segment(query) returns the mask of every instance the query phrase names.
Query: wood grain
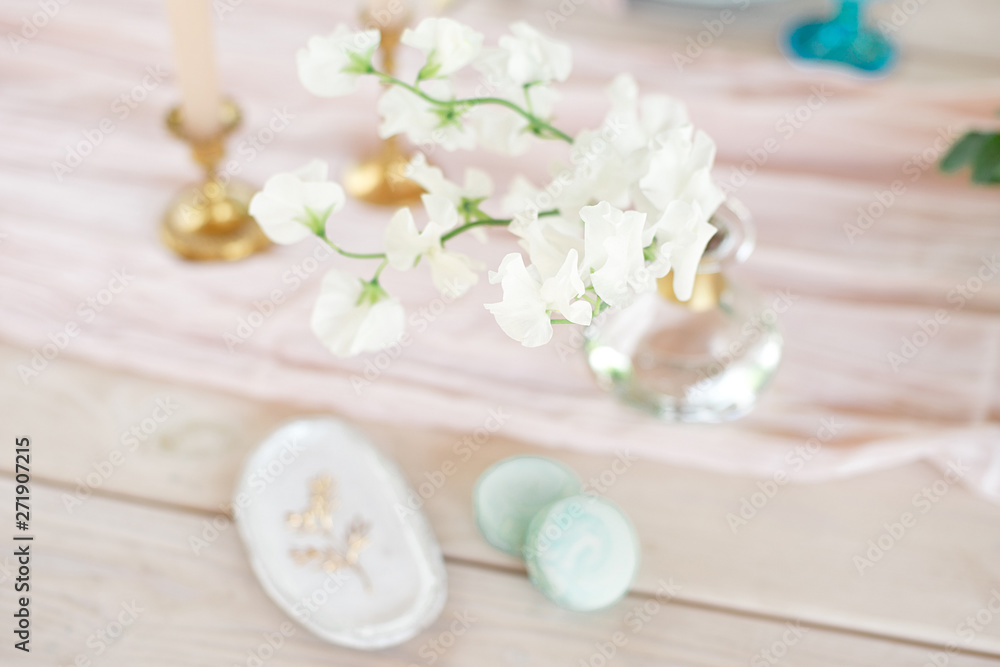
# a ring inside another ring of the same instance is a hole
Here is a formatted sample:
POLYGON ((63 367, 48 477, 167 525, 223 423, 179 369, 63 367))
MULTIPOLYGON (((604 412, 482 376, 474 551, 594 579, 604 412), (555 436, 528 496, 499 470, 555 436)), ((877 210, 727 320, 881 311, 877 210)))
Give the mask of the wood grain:
MULTIPOLYGON (((606 495, 622 505, 635 522, 643 548, 642 569, 634 590, 644 596, 655 592, 659 579, 673 577, 685 587, 679 598, 688 603, 939 645, 955 641, 955 627, 986 603, 1000 583, 1000 507, 977 498, 960 485, 949 485, 924 514, 913 497, 942 479, 941 473, 923 464, 829 483, 774 487, 772 498, 742 525, 726 517, 739 516, 744 502, 761 501, 761 482, 639 460, 618 478, 609 477, 614 456, 561 453, 556 456, 576 468, 585 480, 605 478, 606 495), (919 519, 872 567, 855 564, 903 513, 910 512, 919 519)), ((292 406, 254 404, 235 397, 98 370, 67 360, 59 360, 29 393, 10 381, 0 384, 0 402, 15 414, 32 415, 39 474, 62 490, 58 516, 69 521, 93 502, 86 493, 188 509, 209 518, 223 514, 244 457, 270 430, 295 413, 292 406), (167 420, 143 434, 142 425, 156 413, 157 400, 176 407, 167 420), (122 452, 124 461, 104 480, 97 469, 108 469, 112 450, 122 452), (127 433, 136 425, 143 439, 132 453, 127 433)), ((488 547, 475 532, 469 501, 474 480, 494 460, 520 453, 552 454, 496 433, 477 452, 462 441, 468 434, 414 430, 401 426, 362 424, 363 430, 401 465, 412 485, 428 496, 425 507, 450 562, 476 564, 521 573, 522 564, 488 547), (453 476, 436 475, 448 460, 455 464, 453 476), (445 479, 439 489, 431 483, 436 477, 445 479)), ((968 642, 970 648, 1000 656, 1000 618, 968 642)), ((17 357, 17 351, 0 347, 0 364, 17 357)), ((0 469, 9 470, 10 462, 0 460, 0 469)))
MULTIPOLYGON (((662 427, 614 404, 594 387, 579 353, 522 350, 497 330, 479 305, 495 296, 486 285, 447 310, 362 393, 351 386, 366 360, 335 361, 320 348, 306 327, 319 273, 301 283, 260 330, 234 351, 222 338, 312 250, 285 247, 237 265, 183 265, 155 241, 156 221, 173 191, 195 174, 185 148, 164 131, 161 118, 177 97, 169 76, 123 119, 110 106, 151 70, 170 69, 167 27, 159 0, 66 3, 37 37, 0 60, 0 369, 0 442, 28 432, 35 440, 36 654, 30 663, 2 644, 0 663, 70 665, 77 655, 108 665, 246 665, 250 652, 287 620, 257 587, 231 530, 196 557, 187 538, 222 516, 243 458, 274 427, 297 414, 335 413, 356 422, 427 493, 426 508, 446 553, 452 587, 448 611, 434 627, 399 649, 365 655, 330 647, 298 630, 269 664, 429 665, 428 642, 446 632, 452 613, 470 612, 480 620, 436 665, 598 665, 596 645, 630 629, 627 614, 654 596, 663 578, 682 588, 608 665, 757 665, 793 623, 807 630, 780 665, 922 665, 955 641, 972 654, 947 656, 949 665, 978 667, 1000 659, 1000 618, 968 636, 966 619, 983 611, 1000 585, 1000 509, 916 458, 950 452, 972 466, 970 488, 1000 472, 987 456, 1000 438, 1000 281, 990 281, 960 309, 947 296, 999 248, 997 194, 931 168, 940 139, 970 127, 995 127, 1000 59, 996 0, 928 0, 893 36, 902 47, 899 68, 885 81, 861 81, 836 73, 796 70, 778 54, 777 27, 790 18, 829 9, 821 0, 768 3, 745 11, 692 64, 677 68, 674 58, 721 10, 642 6, 622 19, 610 19, 593 3, 582 3, 554 32, 575 46, 577 60, 558 113, 574 130, 597 121, 608 107, 603 88, 618 71, 633 70, 643 89, 680 97, 719 145, 718 178, 727 183, 819 86, 831 96, 736 192, 759 221, 759 248, 741 275, 767 291, 792 290, 798 299, 781 322, 787 341, 784 368, 756 413, 736 425, 662 427), (553 455, 598 480, 617 455, 630 450, 643 455, 605 489, 636 521, 644 562, 630 598, 608 611, 582 616, 558 610, 527 586, 520 563, 488 548, 474 531, 468 495, 478 474, 493 461, 519 452, 553 455), (52 334, 78 318, 78 306, 123 268, 137 275, 134 283, 35 379, 23 383, 17 371, 52 334), (842 425, 837 435, 797 472, 799 484, 770 487, 755 477, 788 468, 784 457, 815 435, 825 419, 842 425), (894 371, 886 357, 942 307, 951 321, 914 359, 894 371), (135 598, 146 610, 104 656, 94 656, 87 639, 135 598), (57 179, 52 165, 106 117, 116 128, 71 175, 57 179), (907 190, 858 237, 848 227, 896 180, 907 190), (510 416, 475 452, 463 440, 482 427, 492 409, 510 416), (751 500, 764 503, 744 525, 732 520, 751 500), (439 489, 429 482, 450 460, 457 468, 439 489), (880 541, 888 546, 871 566, 858 562, 880 541), (892 536, 906 512, 916 524, 892 536)), ((218 21, 220 72, 246 112, 242 137, 261 131, 282 105, 295 121, 252 159, 241 153, 242 176, 254 183, 322 155, 336 174, 375 144, 374 86, 335 108, 306 94, 295 80, 294 52, 309 36, 355 16, 352 4, 290 0, 244 3, 218 21)), ((559 3, 547 0, 479 0, 460 4, 457 15, 494 36, 515 18, 544 27, 559 3)), ((388 214, 353 202, 344 210, 344 239, 359 248, 377 243, 388 214)), ((542 180, 557 154, 544 150, 528 160, 491 162, 501 190, 515 169, 542 180)), ((39 6, 35 0, 11 0, 0 7, 0 34, 16 33, 39 6)), ((398 277, 393 286, 411 312, 433 303, 437 295, 427 284, 398 277)), ((514 243, 500 239, 488 248, 468 248, 494 267, 514 243)), ((432 160, 454 175, 471 161, 438 151, 432 160)), ((10 497, 10 461, 0 456, 0 497, 10 497)), ((903 2, 884 2, 872 10, 886 18, 903 2)), ((0 583, 0 608, 12 605, 6 581, 0 583)))
MULTIPOLYGON (((254 580, 234 530, 225 530, 197 557, 188 546, 188 537, 203 532, 204 516, 179 510, 155 508, 97 497, 70 518, 61 511, 60 490, 41 483, 34 486, 36 540, 33 544, 33 604, 35 629, 31 664, 70 665, 81 655, 97 664, 210 667, 247 663, 252 651, 269 658, 265 664, 412 665, 483 665, 565 666, 586 663, 617 665, 735 665, 763 659, 761 651, 774 649, 790 664, 805 666, 878 667, 888 664, 920 664, 933 653, 929 648, 750 616, 734 615, 651 597, 630 597, 600 614, 577 614, 560 610, 543 599, 519 575, 453 563, 449 567, 450 597, 442 617, 422 635, 394 649, 364 654, 327 645, 297 626, 289 632, 288 619, 266 598, 254 580), (123 618, 131 622, 113 643, 103 644, 99 630, 120 634, 116 623, 126 607, 134 611, 123 618), (286 637, 272 658, 260 647, 284 628, 286 637), (621 634, 614 659, 600 662, 601 647, 607 652, 616 632, 621 634), (449 636, 456 618, 466 619, 469 629, 460 636, 449 636), (648 604, 645 615, 634 610, 648 604)), ((979 667, 996 661, 976 656, 952 656, 949 664, 958 667, 979 667)), ((9 496, 13 488, 7 476, 0 480, 0 495, 9 496)), ((11 593, 5 585, 0 601, 6 609, 11 593)), ((0 654, 9 661, 13 649, 5 642, 0 654)))

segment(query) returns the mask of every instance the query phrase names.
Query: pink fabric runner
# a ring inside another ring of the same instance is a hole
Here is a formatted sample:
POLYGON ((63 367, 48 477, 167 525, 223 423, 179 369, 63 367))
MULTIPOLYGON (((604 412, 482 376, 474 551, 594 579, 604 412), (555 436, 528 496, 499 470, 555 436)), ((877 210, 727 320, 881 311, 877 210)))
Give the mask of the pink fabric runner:
MULTIPOLYGON (((313 245, 284 246, 237 264, 189 264, 170 255, 155 238, 160 214, 176 189, 195 174, 184 147, 168 136, 161 119, 177 95, 169 78, 155 79, 172 66, 165 24, 158 3, 70 5, 13 61, 0 62, 4 91, 0 99, 0 337, 24 347, 23 364, 71 322, 80 328, 59 357, 80 359, 153 377, 222 389, 255 399, 296 403, 305 411, 332 411, 356 418, 462 431, 478 429, 495 408, 510 414, 503 434, 537 444, 599 452, 628 448, 647 458, 764 478, 781 469, 800 481, 829 479, 925 459, 945 467, 950 459, 972 466, 966 481, 982 494, 1000 501, 1000 396, 997 392, 1000 288, 992 258, 1000 259, 1000 193, 939 175, 932 166, 945 140, 972 125, 990 125, 1000 102, 1000 85, 861 81, 834 74, 802 73, 775 56, 738 56, 717 45, 681 72, 672 63, 676 45, 642 46, 575 40, 575 75, 563 89, 558 124, 574 132, 601 119, 608 105, 602 90, 618 71, 633 71, 644 90, 667 92, 687 101, 695 122, 719 143, 719 180, 730 183, 738 168, 751 173, 737 193, 757 217, 760 244, 741 276, 767 290, 790 290, 796 300, 781 322, 787 341, 783 368, 758 409, 743 422, 711 427, 662 424, 619 404, 594 386, 570 328, 559 330, 556 344, 528 351, 505 337, 481 304, 499 297, 499 288, 482 283, 458 303, 444 304, 425 276, 388 275, 387 285, 409 308, 413 341, 397 358, 377 356, 344 361, 331 357, 309 332, 308 317, 325 268, 352 264, 338 258, 312 263, 313 245), (114 127, 73 172, 58 180, 52 167, 106 120, 114 127), (903 348, 940 309, 948 318, 908 361, 893 370, 886 356, 903 348), (233 350, 225 340, 276 290, 284 300, 233 350), (786 458, 832 423, 837 432, 802 466, 786 458), (85 301, 100 298, 117 271, 125 271, 129 284, 98 312, 85 301), (150 71, 152 86, 128 113, 115 100, 140 85, 150 71), (978 277, 980 288, 960 305, 954 290, 978 277), (863 233, 852 236, 846 225, 859 225, 859 208, 873 216, 863 233), (885 207, 895 180, 904 189, 885 207)), ((309 98, 295 79, 293 52, 314 32, 329 30, 346 10, 273 2, 243 5, 219 25, 223 77, 245 110, 247 123, 230 148, 244 178, 259 184, 271 174, 322 156, 338 174, 357 156, 375 147, 374 87, 342 101, 309 98), (263 130, 282 113, 292 118, 276 136, 263 130), (240 141, 256 135, 259 147, 240 141)), ((453 177, 466 164, 487 165, 502 192, 518 169, 541 181, 561 147, 550 145, 524 159, 438 151, 430 157, 453 177)), ((390 212, 353 202, 339 216, 338 238, 351 250, 375 248, 390 212)), ((464 238, 461 246, 493 267, 515 243, 498 231, 488 247, 464 238)), ((0 9, 3 27, 17 26, 31 3, 13 3, 0 9)), ((465 7, 463 16, 494 38, 503 26, 465 7)), ((26 386, 47 381, 43 372, 26 386)))

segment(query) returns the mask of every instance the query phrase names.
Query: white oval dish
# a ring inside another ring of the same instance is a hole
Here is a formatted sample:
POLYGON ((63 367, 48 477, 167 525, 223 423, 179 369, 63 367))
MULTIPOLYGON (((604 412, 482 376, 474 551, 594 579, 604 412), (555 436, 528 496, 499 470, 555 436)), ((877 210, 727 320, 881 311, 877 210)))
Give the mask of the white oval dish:
POLYGON ((336 419, 317 417, 292 421, 272 433, 248 459, 233 496, 235 519, 253 569, 265 591, 279 607, 313 633, 330 642, 354 648, 372 650, 399 644, 420 632, 439 616, 447 595, 446 575, 440 548, 423 512, 410 507, 411 490, 396 466, 373 447, 360 434, 336 419))

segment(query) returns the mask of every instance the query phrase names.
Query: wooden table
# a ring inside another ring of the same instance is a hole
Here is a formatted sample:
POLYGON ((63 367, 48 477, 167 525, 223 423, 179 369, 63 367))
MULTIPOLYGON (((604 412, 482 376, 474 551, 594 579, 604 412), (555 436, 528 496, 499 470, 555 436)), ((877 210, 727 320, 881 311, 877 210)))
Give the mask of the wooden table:
MULTIPOLYGON (((352 420, 400 465, 415 486, 451 460, 457 471, 425 504, 445 553, 451 590, 444 614, 430 629, 398 648, 367 654, 327 645, 289 622, 258 587, 225 507, 248 449, 279 424, 313 406, 271 402, 179 381, 136 374, 68 352, 27 388, 15 371, 33 345, 13 340, 0 344, 2 440, 9 451, 15 435, 31 435, 33 445, 32 653, 29 658, 11 649, 14 559, 6 545, 0 553, 0 665, 260 665, 406 665, 769 665, 974 666, 1000 663, 1000 509, 955 483, 941 487, 944 472, 924 463, 822 483, 782 486, 744 526, 727 520, 760 486, 759 480, 646 461, 635 463, 606 493, 632 516, 644 545, 642 570, 628 598, 602 613, 574 614, 554 607, 529 586, 522 564, 487 547, 474 530, 469 500, 473 482, 485 467, 506 456, 530 452, 557 456, 588 478, 608 469, 616 455, 555 451, 499 433, 466 461, 455 454, 461 432, 352 420), (909 510, 919 519, 882 553, 871 546, 909 510), (449 630, 456 615, 472 620, 468 631, 457 637, 449 630), (927 490, 927 512, 914 512, 915 496, 927 490), (158 403, 167 417, 161 424, 151 419, 158 403)), ((997 98, 1000 10, 993 0, 928 0, 896 36, 908 53, 894 80, 918 88, 922 82, 978 82, 997 98)), ((76 122, 74 110, 38 107, 38 99, 3 98, 0 162, 4 193, 0 231, 16 236, 18 224, 45 224, 46 210, 60 207, 50 181, 14 204, 17 191, 44 177, 62 139, 47 145, 46 128, 85 127, 94 114, 76 122)), ((128 53, 131 26, 139 34, 163 18, 152 0, 124 9, 109 1, 67 5, 25 53, 1 62, 2 80, 17 80, 35 57, 53 71, 74 71, 76 55, 104 49, 101 25, 113 23, 120 53, 128 53)), ((643 10, 624 21, 609 21, 585 5, 557 30, 572 36, 682 44, 719 10, 643 10)), ((720 39, 717 53, 780 60, 772 41, 774 20, 820 3, 776 3, 735 22, 720 39)), ((888 283, 868 295, 846 288, 843 296, 876 307, 922 307, 936 302, 932 292, 888 283)), ((495 2, 477 8, 487 16, 526 16, 539 25, 558 3, 495 2)), ((937 413, 920 422, 912 405, 884 401, 878 423, 914 427, 951 418, 937 413)), ((886 178, 876 165, 868 173, 835 160, 813 179, 857 178, 867 193, 886 178)), ((787 247, 810 247, 810 238, 770 238, 764 231, 761 252, 781 267, 787 247)), ((18 1, 0 8, 2 33, 19 29, 21 18, 40 10, 34 2, 18 1)), ((7 509, 14 494, 13 455, 0 457, 0 497, 7 509)), ((796 171, 793 149, 766 168, 765 179, 796 171)), ((96 195, 125 173, 106 170, 87 177, 96 195)), ((826 296, 837 291, 837 280, 821 281, 822 268, 803 291, 826 296)), ((996 290, 975 311, 996 332, 996 290)), ((997 421, 996 393, 976 410, 980 424, 997 421)), ((302 0, 281 11, 318 13, 317 4, 302 0)), ((863 412, 856 405, 826 406, 834 416, 863 412)), ((923 211, 926 224, 946 224, 944 211, 923 211)), ((240 11, 271 18, 281 13, 272 6, 265 12, 246 4, 240 11)), ((758 269, 759 281, 774 288, 777 270, 758 269)), ((722 146, 722 165, 737 165, 741 155, 722 146)), ((222 26, 229 40, 238 40, 239 22, 222 26)), ((983 215, 1000 209, 981 192, 983 215)), ((157 185, 166 191, 176 185, 166 177, 157 185)), ((233 85, 251 83, 249 71, 233 85)))

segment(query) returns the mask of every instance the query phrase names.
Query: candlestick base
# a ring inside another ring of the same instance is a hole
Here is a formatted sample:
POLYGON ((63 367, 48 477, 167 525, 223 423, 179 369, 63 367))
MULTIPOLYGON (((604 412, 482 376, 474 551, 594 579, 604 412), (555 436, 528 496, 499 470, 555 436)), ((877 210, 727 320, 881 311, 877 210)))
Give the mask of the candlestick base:
POLYGON ((409 159, 399 147, 395 137, 391 137, 385 141, 380 150, 374 155, 349 169, 344 177, 344 189, 353 197, 374 204, 388 206, 401 206, 417 202, 424 191, 420 186, 409 179, 405 175, 409 159))
POLYGON ((216 175, 216 166, 224 155, 224 139, 240 124, 240 112, 232 102, 226 101, 220 110, 221 130, 213 137, 194 137, 185 132, 180 109, 175 107, 167 116, 167 126, 174 135, 190 144, 194 160, 205 169, 205 180, 181 191, 168 208, 162 222, 160 236, 163 243, 184 258, 205 261, 225 260, 230 261, 241 259, 267 248, 271 243, 248 212, 249 203, 256 189, 245 183, 230 180, 224 184, 216 175))
POLYGON ((209 261, 224 260, 229 261, 238 260, 267 248, 271 243, 248 212, 249 202, 255 192, 254 188, 244 183, 231 182, 225 187, 215 181, 208 181, 199 185, 190 187, 181 192, 168 208, 161 229, 161 239, 170 248, 183 257, 194 260, 209 261))

